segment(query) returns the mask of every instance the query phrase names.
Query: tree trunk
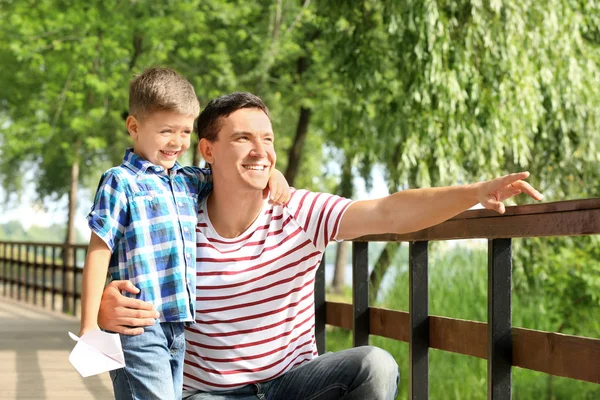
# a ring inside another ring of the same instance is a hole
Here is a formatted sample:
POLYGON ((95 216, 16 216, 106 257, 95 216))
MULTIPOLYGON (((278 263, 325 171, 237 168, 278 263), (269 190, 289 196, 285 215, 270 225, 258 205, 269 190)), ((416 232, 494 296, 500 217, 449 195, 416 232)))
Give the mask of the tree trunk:
POLYGON ((346 241, 338 242, 337 251, 334 272, 331 289, 334 293, 338 294, 342 294, 345 286, 346 276, 346 267, 349 253, 351 249, 351 242, 346 241))
MULTIPOLYGON (((80 141, 76 141, 74 148, 74 156, 73 163, 71 168, 70 185, 68 196, 68 213, 67 230, 65 240, 65 245, 71 245, 75 244, 76 237, 75 224, 75 217, 77 209, 77 195, 79 175, 80 141)), ((76 267, 74 249, 69 247, 65 247, 63 253, 63 262, 68 266, 76 267)), ((74 272, 67 272, 64 281, 68 291, 74 290, 75 276, 74 272)), ((76 313, 69 297, 62 299, 63 303, 63 312, 70 313, 76 313)))
MULTIPOLYGON (((346 266, 351 243, 344 241, 338 244, 334 273, 331 290, 336 293, 342 293, 345 285, 346 277, 346 266)), ((352 168, 354 156, 350 154, 345 154, 345 161, 342 166, 342 173, 338 192, 342 197, 351 198, 353 194, 352 168)))
POLYGON ((399 248, 399 243, 387 242, 385 246, 373 268, 369 278, 370 285, 369 292, 369 303, 374 304, 377 298, 382 280, 390 266, 394 256, 399 248))
MULTIPOLYGON (((290 186, 293 186, 296 177, 298 172, 301 157, 305 141, 312 112, 312 110, 303 106, 301 106, 294 140, 288 154, 288 163, 286 171, 284 175, 290 186)), ((308 59, 302 55, 297 62, 297 79, 296 83, 300 84, 304 71, 308 68, 308 59)))
POLYGON ((295 177, 297 176, 301 157, 304 145, 308 130, 308 127, 312 111, 306 107, 301 107, 300 113, 295 136, 294 141, 288 153, 288 163, 286 171, 284 175, 290 186, 293 186, 295 177))

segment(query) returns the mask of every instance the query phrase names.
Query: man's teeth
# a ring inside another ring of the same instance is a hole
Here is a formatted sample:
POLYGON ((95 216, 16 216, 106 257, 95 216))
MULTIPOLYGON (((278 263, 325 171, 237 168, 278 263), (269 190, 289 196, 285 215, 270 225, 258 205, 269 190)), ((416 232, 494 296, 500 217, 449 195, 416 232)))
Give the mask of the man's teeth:
POLYGON ((266 168, 266 166, 262 165, 246 165, 244 166, 246 169, 255 170, 264 171, 266 168))

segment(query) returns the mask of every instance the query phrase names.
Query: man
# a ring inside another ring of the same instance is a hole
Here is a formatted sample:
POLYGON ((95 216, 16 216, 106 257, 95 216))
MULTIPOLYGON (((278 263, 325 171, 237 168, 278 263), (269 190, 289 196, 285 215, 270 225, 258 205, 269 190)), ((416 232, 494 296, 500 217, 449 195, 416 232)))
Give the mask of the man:
MULTIPOLYGON (((398 368, 392 357, 384 350, 368 346, 317 356, 314 334, 314 276, 326 246, 332 240, 346 240, 369 234, 412 232, 437 224, 478 203, 503 214, 503 200, 523 192, 536 199, 543 196, 524 181, 528 174, 524 172, 470 185, 402 191, 380 199, 353 202, 333 195, 293 190, 287 206, 273 206, 263 200, 262 191, 276 160, 273 144, 274 138, 268 111, 260 98, 248 93, 234 93, 212 100, 198 118, 199 149, 213 170, 214 190, 200 208, 197 230, 197 322, 186 329, 186 353, 184 387, 184 398, 195 400, 214 399, 379 399, 392 400, 397 390, 398 368)), ((140 326, 152 325, 154 315, 148 306, 120 295, 117 290, 134 290, 130 284, 120 282, 106 288, 98 321, 103 328, 123 333, 141 333, 140 326)))

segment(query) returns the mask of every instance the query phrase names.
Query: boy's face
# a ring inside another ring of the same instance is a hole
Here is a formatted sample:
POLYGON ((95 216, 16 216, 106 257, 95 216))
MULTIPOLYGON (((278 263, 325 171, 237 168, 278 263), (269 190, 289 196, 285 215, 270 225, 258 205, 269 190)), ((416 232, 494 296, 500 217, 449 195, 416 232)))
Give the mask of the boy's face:
POLYGON ((163 167, 167 171, 171 169, 174 165, 179 156, 183 154, 189 147, 191 134, 193 130, 194 116, 186 115, 170 111, 160 111, 151 113, 140 120, 132 116, 129 116, 126 123, 128 131, 134 142, 134 152, 155 165, 163 167))
POLYGON ((214 181, 228 182, 228 186, 235 185, 235 187, 262 191, 267 185, 271 170, 275 167, 276 155, 274 148, 274 136, 270 120, 262 110, 255 108, 245 108, 234 112, 222 120, 217 140, 211 143, 203 139, 208 152, 203 151, 203 156, 212 166, 214 181))

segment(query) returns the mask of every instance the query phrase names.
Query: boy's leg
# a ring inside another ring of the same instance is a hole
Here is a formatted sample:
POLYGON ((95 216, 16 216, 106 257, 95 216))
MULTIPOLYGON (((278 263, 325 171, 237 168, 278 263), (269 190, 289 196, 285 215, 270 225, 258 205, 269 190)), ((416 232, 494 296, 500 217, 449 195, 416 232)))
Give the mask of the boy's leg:
MULTIPOLYGON (((175 394, 172 361, 172 350, 181 353, 185 352, 182 344, 176 341, 173 334, 174 330, 173 324, 157 322, 154 326, 145 327, 143 334, 135 336, 120 335, 126 364, 126 368, 110 371, 116 400, 168 400, 181 398, 181 377, 179 381, 178 395, 175 394), (180 344, 181 348, 172 348, 173 344, 180 344)), ((181 329, 181 336, 183 336, 183 329, 181 329)))
POLYGON ((326 353, 307 363, 297 367, 272 381, 258 385, 264 388, 265 398, 269 400, 372 400, 393 400, 396 395, 399 378, 399 372, 397 364, 391 355, 382 349, 371 346, 364 346, 332 353, 326 353))
POLYGON ((171 373, 173 380, 173 384, 174 398, 177 400, 182 400, 183 378, 183 372, 185 353, 185 342, 184 323, 170 323, 170 336, 168 339, 171 357, 170 361, 171 373))

